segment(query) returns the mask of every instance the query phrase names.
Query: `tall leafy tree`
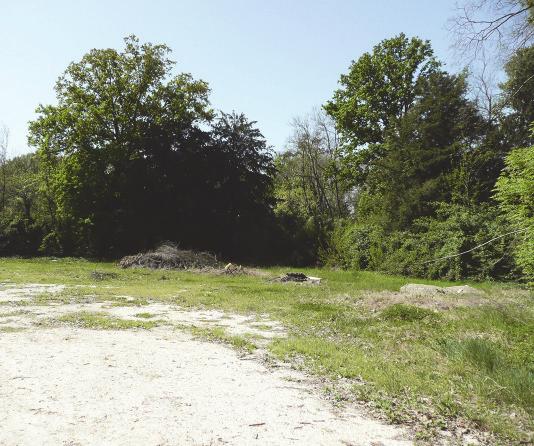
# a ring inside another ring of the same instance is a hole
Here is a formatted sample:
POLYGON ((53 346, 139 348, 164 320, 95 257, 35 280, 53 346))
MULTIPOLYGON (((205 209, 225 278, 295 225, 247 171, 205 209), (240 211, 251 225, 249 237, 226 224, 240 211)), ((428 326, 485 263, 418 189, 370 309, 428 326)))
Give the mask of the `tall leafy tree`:
POLYGON ((288 149, 276 157, 277 174, 275 178, 275 190, 277 201, 276 212, 284 227, 295 238, 301 238, 300 255, 305 254, 301 257, 316 257, 318 249, 324 248, 329 234, 337 220, 348 215, 348 209, 346 197, 349 188, 340 173, 339 138, 332 119, 322 111, 315 111, 307 116, 294 119, 292 123, 292 132, 288 149))
POLYGON ((355 180, 365 175, 365 168, 370 159, 380 156, 380 145, 384 140, 386 131, 390 131, 409 110, 413 106, 418 87, 429 75, 439 69, 440 64, 435 58, 430 43, 415 37, 410 39, 404 33, 393 38, 384 40, 373 48, 372 52, 363 55, 350 66, 348 74, 340 76, 340 89, 335 91, 333 98, 325 105, 325 109, 335 121, 343 139, 346 155, 345 160, 351 176, 355 180))
POLYGON ((474 103, 467 98, 467 86, 464 75, 452 75, 442 72, 437 72, 432 74, 421 83, 412 107, 399 122, 394 132, 388 133, 384 145, 384 156, 372 164, 366 186, 366 191, 375 197, 374 201, 375 211, 379 209, 382 225, 391 229, 407 229, 416 218, 432 215, 435 202, 449 201, 473 194, 472 188, 476 187, 476 179, 463 178, 463 182, 457 181, 463 160, 477 149, 484 130, 484 123, 474 103))
POLYGON ((123 250, 132 242, 135 233, 142 245, 153 241, 155 227, 163 209, 173 203, 166 200, 172 195, 167 184, 162 185, 160 180, 170 174, 168 162, 172 167, 184 151, 199 144, 202 133, 200 126, 212 117, 208 102, 208 85, 204 82, 195 80, 188 74, 172 75, 173 62, 168 59, 169 48, 164 45, 140 44, 137 38, 132 36, 125 39, 125 49, 121 52, 111 49, 93 49, 79 61, 71 64, 56 84, 57 105, 40 106, 37 111, 39 116, 30 126, 30 143, 38 148, 43 162, 54 163, 53 184, 57 209, 57 216, 63 232, 70 228, 72 249, 79 248, 100 255, 123 250))
MULTIPOLYGON (((199 185, 202 194, 201 203, 191 208, 198 214, 203 215, 195 229, 197 243, 227 254, 233 258, 242 258, 248 260, 264 259, 270 257, 269 238, 265 228, 272 224, 274 203, 273 196, 273 184, 274 168, 272 151, 254 121, 250 121, 242 114, 220 112, 211 127, 209 145, 205 152, 201 172, 196 172, 197 180, 192 182, 199 185)), ((198 193, 191 195, 199 199, 198 193)))
POLYGON ((223 250, 232 243, 215 243, 214 233, 224 227, 227 233, 217 240, 231 240, 245 224, 240 221, 254 221, 252 209, 260 208, 267 213, 270 206, 267 198, 272 167, 265 141, 257 129, 241 115, 221 115, 210 129, 214 116, 208 101, 209 88, 205 82, 193 79, 189 74, 173 74, 174 63, 168 58, 170 51, 165 45, 142 44, 132 36, 125 39, 125 48, 120 52, 114 49, 92 50, 79 61, 71 64, 56 85, 57 105, 40 106, 37 111, 39 116, 30 126, 30 142, 37 147, 42 163, 44 190, 54 199, 50 208, 56 222, 56 237, 65 252, 77 252, 108 256, 148 248, 162 240, 175 240, 185 247, 223 250))
POLYGON ((502 126, 506 136, 507 143, 513 147, 519 147, 528 146, 534 144, 534 137, 529 129, 529 127, 534 120, 534 46, 520 49, 509 59, 505 66, 505 71, 507 75, 507 79, 501 86, 503 95, 499 107, 504 109, 505 115, 502 119, 502 126))

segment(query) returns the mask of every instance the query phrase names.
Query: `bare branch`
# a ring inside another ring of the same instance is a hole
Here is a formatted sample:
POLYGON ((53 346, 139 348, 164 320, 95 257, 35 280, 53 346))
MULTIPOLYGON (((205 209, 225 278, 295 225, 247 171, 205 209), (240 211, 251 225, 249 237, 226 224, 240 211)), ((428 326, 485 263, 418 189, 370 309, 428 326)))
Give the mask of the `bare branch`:
POLYGON ((471 81, 473 96, 481 112, 490 123, 494 120, 497 109, 495 108, 499 94, 497 75, 498 69, 486 54, 484 49, 477 60, 473 62, 473 68, 471 76, 471 81))
POLYGON ((1 125, 0 128, 0 185, 1 189, 0 194, 0 211, 3 212, 5 208, 6 204, 6 182, 7 184, 6 168, 9 140, 9 129, 6 125, 1 125))
POLYGON ((455 35, 455 47, 461 58, 467 59, 471 62, 478 57, 482 51, 491 49, 504 60, 519 48, 526 46, 534 42, 534 24, 532 18, 534 4, 533 0, 467 0, 462 6, 457 7, 457 15, 450 20, 450 31, 455 35))

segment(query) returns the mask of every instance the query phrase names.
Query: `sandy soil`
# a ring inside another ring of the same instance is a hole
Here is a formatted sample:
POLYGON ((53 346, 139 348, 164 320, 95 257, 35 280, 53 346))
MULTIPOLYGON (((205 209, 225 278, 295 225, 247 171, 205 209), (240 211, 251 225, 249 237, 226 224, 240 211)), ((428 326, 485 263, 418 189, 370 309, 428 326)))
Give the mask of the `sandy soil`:
POLYGON ((103 331, 66 327, 40 328, 33 322, 73 311, 106 311, 118 317, 133 318, 140 312, 150 312, 167 321, 212 326, 224 326, 229 332, 284 336, 283 327, 268 319, 206 311, 185 311, 176 307, 158 304, 139 307, 113 307, 105 303, 40 306, 27 305, 10 315, 8 311, 17 309, 5 305, 0 308, 6 326, 26 328, 19 332, 0 332, 0 446, 49 445, 298 445, 381 445, 402 446, 412 444, 404 430, 367 417, 356 408, 334 409, 305 375, 287 367, 270 367, 259 360, 260 354, 245 357, 225 345, 198 341, 185 331, 176 330, 169 324, 151 330, 103 331))
POLYGON ((0 283, 0 302, 14 302, 27 300, 40 294, 47 293, 57 293, 65 289, 65 285, 47 284, 27 284, 23 286, 7 283, 0 283))

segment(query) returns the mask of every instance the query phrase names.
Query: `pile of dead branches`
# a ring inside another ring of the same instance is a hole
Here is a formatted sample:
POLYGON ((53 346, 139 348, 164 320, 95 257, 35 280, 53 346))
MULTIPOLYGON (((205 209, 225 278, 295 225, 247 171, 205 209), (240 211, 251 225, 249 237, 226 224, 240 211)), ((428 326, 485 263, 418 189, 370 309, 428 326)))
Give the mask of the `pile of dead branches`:
POLYGON ((206 252, 198 252, 179 249, 177 245, 167 242, 162 244, 155 250, 122 258, 118 264, 123 268, 128 268, 137 267, 155 269, 192 269, 196 270, 213 269, 217 269, 221 268, 221 264, 214 255, 206 252))

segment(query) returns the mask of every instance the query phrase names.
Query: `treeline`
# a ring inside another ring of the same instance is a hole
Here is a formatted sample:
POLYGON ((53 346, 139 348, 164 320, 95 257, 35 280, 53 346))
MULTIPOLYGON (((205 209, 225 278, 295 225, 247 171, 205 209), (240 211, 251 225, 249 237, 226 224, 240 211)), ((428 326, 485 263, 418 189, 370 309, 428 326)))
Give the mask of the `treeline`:
POLYGON ((40 106, 28 132, 35 153, 1 161, 0 254, 5 255, 68 255, 112 258, 147 249, 164 240, 173 240, 185 248, 209 250, 231 260, 259 263, 326 264, 355 269, 369 269, 427 277, 462 278, 532 279, 534 273, 534 136, 529 127, 534 120, 534 82, 528 82, 534 71, 534 48, 522 48, 508 61, 499 99, 488 106, 471 97, 467 73, 448 73, 434 55, 429 42, 401 35, 384 41, 352 63, 348 73, 341 76, 339 89, 322 109, 295 120, 288 150, 274 153, 254 123, 241 114, 216 112, 210 108, 208 85, 185 74, 175 75, 166 45, 140 44, 135 37, 126 38, 124 50, 93 50, 68 67, 56 84, 57 105, 40 106), (468 253, 454 256, 492 239, 496 240, 468 253))
POLYGON ((361 270, 366 269, 431 278, 515 279, 522 276, 532 278, 534 272, 534 132, 530 127, 534 121, 534 46, 518 50, 505 65, 506 78, 497 97, 485 96, 486 102, 477 101, 470 90, 467 71, 457 74, 449 73, 435 56, 429 42, 402 34, 381 43, 352 63, 348 73, 341 76, 338 89, 322 111, 294 123, 294 133, 290 150, 277 157, 278 172, 276 182, 277 216, 294 221, 295 236, 308 241, 308 262, 318 258, 323 263, 361 270))

